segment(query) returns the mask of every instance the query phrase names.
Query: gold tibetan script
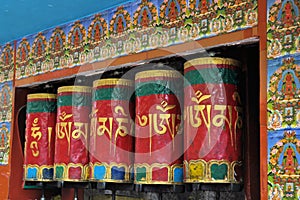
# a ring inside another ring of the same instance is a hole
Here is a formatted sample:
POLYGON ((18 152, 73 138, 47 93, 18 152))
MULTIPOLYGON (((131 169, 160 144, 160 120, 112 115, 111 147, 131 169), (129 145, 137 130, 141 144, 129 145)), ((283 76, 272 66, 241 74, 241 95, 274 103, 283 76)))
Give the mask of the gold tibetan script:
POLYGON ((66 114, 65 112, 61 112, 63 113, 59 116, 60 122, 56 124, 56 129, 57 137, 58 139, 62 139, 66 138, 68 143, 68 155, 70 152, 70 146, 71 138, 75 140, 79 139, 82 136, 84 139, 86 143, 87 140, 87 134, 89 125, 88 123, 80 122, 75 122, 69 121, 71 122, 65 122, 65 121, 73 116, 73 114, 66 114))
POLYGON ((176 114, 166 113, 168 111, 176 108, 176 105, 168 105, 167 101, 162 101, 160 105, 156 105, 155 109, 162 112, 164 112, 159 114, 155 113, 151 113, 147 115, 143 115, 141 116, 137 115, 137 122, 139 126, 143 127, 147 126, 148 123, 149 127, 149 136, 150 142, 149 146, 150 150, 150 154, 151 156, 152 146, 152 135, 154 134, 163 135, 167 133, 168 131, 170 134, 172 139, 173 149, 173 151, 175 147, 174 142, 174 138, 177 132, 180 134, 178 131, 180 126, 181 116, 180 114, 176 114), (175 122, 178 121, 178 123, 175 122))
POLYGON ((121 106, 116 106, 114 109, 114 113, 122 117, 98 117, 97 119, 97 115, 98 109, 93 109, 92 113, 91 124, 91 128, 90 137, 94 137, 94 141, 96 141, 96 136, 102 136, 106 133, 108 135, 110 142, 110 153, 111 151, 112 144, 114 144, 114 149, 113 153, 115 154, 116 150, 116 145, 117 139, 119 136, 124 137, 130 133, 131 131, 132 133, 133 125, 130 117, 127 113, 126 115, 125 109, 121 106), (117 122, 117 128, 113 134, 113 124, 117 122), (128 130, 128 125, 129 125, 131 130, 128 130))
MULTIPOLYGON (((191 97, 191 101, 197 104, 185 107, 185 117, 188 124, 195 128, 199 127, 204 123, 205 127, 207 128, 209 144, 210 146, 211 140, 211 129, 212 125, 216 127, 221 128, 228 124, 230 134, 231 144, 233 146, 237 149, 236 143, 236 139, 237 129, 242 129, 242 118, 241 114, 242 112, 242 108, 238 106, 224 105, 217 105, 201 104, 201 102, 207 99, 211 98, 211 95, 203 95, 201 91, 195 91, 195 97, 191 97), (233 115, 234 111, 237 117, 233 123, 233 115), (217 112, 218 114, 211 116, 211 112, 215 113, 217 112)), ((233 92, 232 99, 239 104, 241 103, 239 95, 237 92, 233 92)))
MULTIPOLYGON (((38 142, 41 140, 43 133, 41 131, 41 127, 39 125, 39 118, 35 117, 37 118, 34 118, 32 125, 30 129, 31 131, 31 136, 34 140, 30 142, 29 147, 31 150, 32 154, 34 157, 38 157, 40 153, 39 148, 38 142)), ((47 129, 48 133, 48 155, 50 155, 51 151, 51 141, 52 127, 48 127, 47 129)))

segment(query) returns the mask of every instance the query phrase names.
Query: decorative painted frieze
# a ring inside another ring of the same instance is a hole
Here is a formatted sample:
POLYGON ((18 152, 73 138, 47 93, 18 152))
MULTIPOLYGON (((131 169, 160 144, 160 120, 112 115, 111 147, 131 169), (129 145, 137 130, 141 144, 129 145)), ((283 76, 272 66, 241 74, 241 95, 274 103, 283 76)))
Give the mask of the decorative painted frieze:
POLYGON ((56 70, 73 67, 87 63, 91 63, 103 60, 163 47, 185 42, 191 40, 196 40, 221 34, 248 28, 257 25, 257 0, 252 1, 246 0, 217 1, 205 0, 139 0, 90 16, 32 35, 27 36, 17 41, 17 54, 16 79, 20 79, 50 72, 56 70))

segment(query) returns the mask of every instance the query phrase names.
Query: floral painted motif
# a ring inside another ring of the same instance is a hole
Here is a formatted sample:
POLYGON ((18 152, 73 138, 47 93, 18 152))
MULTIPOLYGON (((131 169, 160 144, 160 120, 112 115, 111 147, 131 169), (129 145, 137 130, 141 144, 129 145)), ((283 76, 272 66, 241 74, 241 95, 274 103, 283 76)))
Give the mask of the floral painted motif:
POLYGON ((13 90, 12 85, 12 81, 7 81, 3 83, 0 83, 0 165, 7 165, 8 163, 9 150, 10 136, 10 131, 12 116, 12 92, 13 90))
POLYGON ((9 148, 10 130, 10 128, 11 124, 9 123, 0 122, 0 166, 2 165, 6 165, 8 164, 9 148))
POLYGON ((76 49, 80 49, 82 47, 82 43, 86 42, 85 41, 86 33, 85 27, 81 24, 79 20, 75 22, 70 31, 68 35, 68 43, 71 48, 75 50, 76 49))
POLYGON ((108 26, 104 18, 99 14, 95 15, 94 19, 88 29, 88 35, 89 41, 90 41, 95 44, 99 43, 103 38, 107 36, 108 26))
POLYGON ((299 138, 300 118, 300 105, 299 101, 300 97, 300 66, 299 43, 300 25, 299 20, 300 2, 293 0, 268 0, 267 44, 268 55, 268 99, 267 103, 268 113, 268 145, 269 149, 268 166, 268 181, 269 199, 300 199, 300 184, 299 186, 300 170, 299 164, 300 156, 300 142, 299 138))
POLYGON ((131 17, 127 10, 125 10, 123 6, 119 6, 121 7, 118 7, 116 12, 113 16, 110 22, 110 34, 116 35, 121 34, 125 32, 130 29, 131 25, 131 17))
POLYGON ((300 30, 300 2, 293 0, 285 0, 283 1, 277 1, 270 7, 268 15, 268 28, 267 32, 268 40, 268 58, 274 58, 284 54, 291 53, 300 52, 299 40, 300 30))
POLYGON ((26 77, 31 76, 31 71, 28 64, 29 64, 30 52, 31 48, 29 43, 27 39, 25 38, 23 38, 20 42, 19 46, 18 46, 16 58, 17 58, 16 75, 18 77, 26 77))
POLYGON ((147 28, 153 26, 155 26, 158 20, 158 13, 156 8, 154 4, 148 0, 142 0, 142 2, 138 7, 133 16, 133 27, 140 29, 141 28, 147 28))
POLYGON ((269 124, 268 125, 269 130, 276 130, 284 128, 294 128, 299 127, 299 121, 298 117, 300 109, 300 105, 299 101, 300 95, 300 79, 299 81, 300 74, 299 70, 300 66, 295 63, 295 59, 292 57, 288 57, 290 58, 283 59, 282 64, 270 77, 269 85, 268 90, 268 107, 269 111, 268 120, 269 124))
POLYGON ((41 73, 43 72, 42 68, 42 64, 45 59, 46 59, 47 45, 46 37, 41 32, 37 34, 33 43, 31 51, 32 59, 34 60, 30 60, 30 64, 32 67, 32 73, 37 74, 41 73))
POLYGON ((237 29, 244 26, 252 26, 257 24, 257 1, 219 1, 197 0, 190 0, 190 7, 189 11, 192 19, 194 23, 193 26, 198 26, 200 33, 204 35, 211 34, 218 34, 224 32, 229 32, 237 29))
POLYGON ((35 59, 38 59, 43 58, 47 48, 47 44, 45 36, 40 31, 36 37, 33 43, 32 48, 32 54, 35 59))
MULTIPOLYGON (((69 47, 67 49, 66 47, 66 52, 65 56, 61 62, 63 67, 67 67, 74 63, 75 65, 78 63, 80 63, 80 61, 85 54, 81 54, 81 52, 85 51, 87 49, 85 47, 88 45, 86 39, 86 30, 82 23, 78 20, 73 25, 68 35, 68 43, 69 47)), ((86 56, 84 59, 85 60, 86 56)))
POLYGON ((184 0, 164 0, 160 8, 160 25, 162 25, 164 27, 170 28, 175 26, 178 27, 183 26, 184 24, 184 22, 185 14, 187 10, 186 5, 186 1, 184 0))
POLYGON ((61 28, 57 27, 53 32, 50 38, 48 46, 50 50, 53 54, 60 54, 63 50, 63 49, 66 44, 66 36, 64 32, 61 28))
POLYGON ((1 54, 0 61, 0 82, 9 81, 13 79, 13 68, 14 64, 13 59, 13 49, 10 43, 9 43, 5 45, 1 54))
POLYGON ((53 31, 49 40, 48 47, 48 52, 49 52, 46 57, 46 61, 42 64, 42 71, 46 72, 48 71, 62 68, 62 66, 61 61, 62 61, 65 54, 65 49, 64 49, 66 45, 66 36, 62 28, 58 27, 53 31))
POLYGON ((273 187, 270 187, 269 192, 270 199, 298 199, 300 196, 298 191, 300 187, 299 181, 300 175, 300 140, 296 138, 299 137, 299 133, 293 130, 287 130, 289 131, 284 131, 283 135, 283 139, 279 140, 270 150, 269 161, 269 176, 268 180, 273 187))

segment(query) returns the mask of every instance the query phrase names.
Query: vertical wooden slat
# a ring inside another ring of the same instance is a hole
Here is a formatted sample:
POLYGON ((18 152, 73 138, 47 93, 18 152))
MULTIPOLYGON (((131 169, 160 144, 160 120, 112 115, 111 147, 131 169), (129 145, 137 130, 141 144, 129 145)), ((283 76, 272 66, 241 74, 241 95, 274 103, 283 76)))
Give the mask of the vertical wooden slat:
POLYGON ((260 177, 260 199, 268 199, 267 184, 267 126, 267 33, 266 35, 267 29, 267 1, 259 1, 258 8, 258 32, 260 39, 259 54, 260 52, 260 71, 259 69, 260 77, 260 121, 260 177))

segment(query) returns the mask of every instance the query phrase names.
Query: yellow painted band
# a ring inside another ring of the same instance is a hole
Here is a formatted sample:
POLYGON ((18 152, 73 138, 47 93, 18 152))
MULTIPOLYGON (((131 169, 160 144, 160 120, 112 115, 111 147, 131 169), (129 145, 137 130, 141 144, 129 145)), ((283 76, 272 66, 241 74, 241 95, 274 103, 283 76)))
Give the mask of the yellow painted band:
POLYGON ((93 83, 93 87, 97 87, 107 85, 116 85, 129 86, 133 86, 133 81, 128 79, 124 79, 112 78, 108 78, 110 79, 105 79, 95 80, 93 83))
POLYGON ((55 94, 45 93, 37 93, 33 94, 29 94, 27 95, 27 99, 56 99, 56 95, 55 94))
POLYGON ((198 58, 191 60, 188 61, 184 63, 184 69, 186 69, 192 66, 208 64, 215 64, 213 65, 222 64, 226 64, 236 66, 240 66, 240 62, 234 59, 229 58, 213 57, 205 57, 203 58, 198 58))
POLYGON ((179 78, 183 77, 182 76, 178 71, 172 70, 146 70, 148 71, 143 71, 136 74, 135 79, 135 80, 143 78, 147 78, 160 77, 179 78))
POLYGON ((91 92, 92 88, 87 86, 63 86, 58 88, 58 93, 67 92, 91 92))

